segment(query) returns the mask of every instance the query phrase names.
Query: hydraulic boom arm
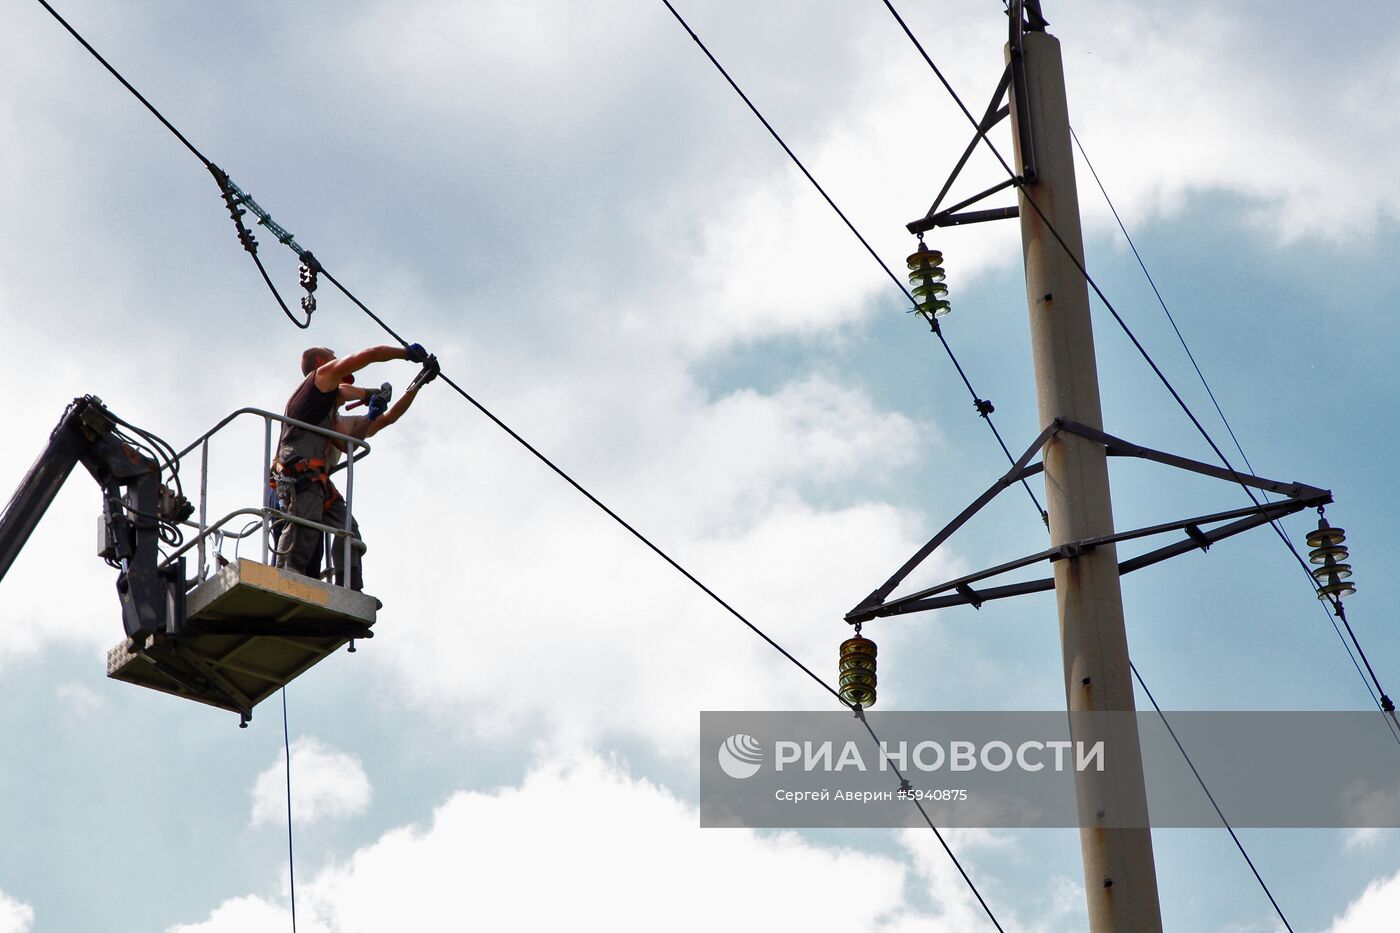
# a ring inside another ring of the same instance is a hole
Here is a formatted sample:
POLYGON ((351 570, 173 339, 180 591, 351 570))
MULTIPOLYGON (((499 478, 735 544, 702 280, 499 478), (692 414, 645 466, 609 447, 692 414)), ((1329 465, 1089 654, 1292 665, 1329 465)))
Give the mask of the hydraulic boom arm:
POLYGON ((133 637, 157 632, 179 622, 184 587, 179 566, 160 570, 161 521, 172 524, 190 515, 188 502, 162 485, 160 465, 123 438, 117 428, 118 420, 95 396, 83 396, 70 405, 41 453, 0 515, 0 580, 4 577, 75 465, 81 463, 103 489, 104 545, 100 555, 120 570, 117 584, 127 635, 133 637))

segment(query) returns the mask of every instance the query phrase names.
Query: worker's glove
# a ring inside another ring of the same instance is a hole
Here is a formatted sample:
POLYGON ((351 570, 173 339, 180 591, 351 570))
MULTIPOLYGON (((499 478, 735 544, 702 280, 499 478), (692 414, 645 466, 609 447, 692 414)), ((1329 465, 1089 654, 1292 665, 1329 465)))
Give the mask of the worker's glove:
POLYGON ((386 382, 378 390, 367 390, 365 397, 365 403, 367 410, 367 420, 372 422, 385 413, 389 405, 392 394, 392 386, 386 382))
POLYGON ((414 343, 406 346, 406 359, 411 362, 420 363, 426 362, 430 355, 420 343, 414 343))

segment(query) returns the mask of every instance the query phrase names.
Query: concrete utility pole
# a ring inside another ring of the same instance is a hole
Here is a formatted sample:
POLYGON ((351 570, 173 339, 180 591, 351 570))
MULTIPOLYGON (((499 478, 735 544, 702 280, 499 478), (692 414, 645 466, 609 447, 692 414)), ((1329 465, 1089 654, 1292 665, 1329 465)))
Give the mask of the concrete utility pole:
MULTIPOLYGON (((1153 933, 1162 929, 1150 829, 1105 828, 1118 814, 1147 812, 1137 728, 1107 736, 1073 715, 1081 711, 1135 711, 1115 546, 1106 545, 1053 564, 1061 634, 1067 701, 1075 739, 1090 742, 1105 737, 1112 771, 1076 773, 1076 788, 1090 929, 1095 933, 1153 933)), ((1019 165, 1024 165, 1022 138, 1033 138, 1037 179, 1020 194, 1020 211, 1039 413, 1042 426, 1062 417, 1102 430, 1102 418, 1086 280, 1028 199, 1032 198, 1082 264, 1083 248, 1059 41, 1040 30, 1024 33, 1024 100, 1016 100, 1016 82, 1012 82, 1012 118, 1019 165), (1024 109, 1032 132, 1027 136, 1016 116, 1024 109)), ((1043 451, 1052 546, 1113 533, 1107 459, 1102 445, 1076 435, 1060 434, 1043 451)))

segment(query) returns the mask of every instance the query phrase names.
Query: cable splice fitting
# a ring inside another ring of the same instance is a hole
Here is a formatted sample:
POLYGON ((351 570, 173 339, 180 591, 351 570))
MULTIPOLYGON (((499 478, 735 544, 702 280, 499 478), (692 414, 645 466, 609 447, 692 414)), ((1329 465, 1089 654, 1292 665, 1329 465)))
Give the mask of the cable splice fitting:
POLYGON ((211 163, 209 169, 220 188, 221 194, 236 228, 239 240, 244 249, 251 254, 257 254, 257 241, 241 220, 246 213, 241 206, 244 201, 226 173, 211 163))

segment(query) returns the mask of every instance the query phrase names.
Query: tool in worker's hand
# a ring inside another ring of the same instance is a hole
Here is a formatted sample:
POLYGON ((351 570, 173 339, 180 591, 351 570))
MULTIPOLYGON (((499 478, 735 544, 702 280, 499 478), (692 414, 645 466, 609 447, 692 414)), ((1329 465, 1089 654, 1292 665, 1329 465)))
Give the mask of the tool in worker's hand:
POLYGON ((435 379, 440 373, 440 366, 435 355, 428 355, 423 362, 423 366, 405 391, 413 392, 435 379))

